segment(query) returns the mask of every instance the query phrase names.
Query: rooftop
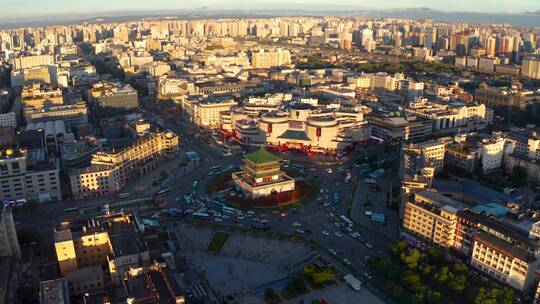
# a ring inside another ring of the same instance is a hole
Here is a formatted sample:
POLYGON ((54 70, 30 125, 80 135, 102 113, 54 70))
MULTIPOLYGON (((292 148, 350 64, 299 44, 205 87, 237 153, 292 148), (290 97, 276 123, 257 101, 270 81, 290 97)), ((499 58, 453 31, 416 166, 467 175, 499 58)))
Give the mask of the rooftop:
POLYGON ((282 159, 269 152, 264 149, 261 149, 257 151, 252 153, 250 153, 245 155, 245 159, 250 162, 256 165, 272 164, 278 162, 282 159))
POLYGON ((277 138, 289 139, 296 140, 304 140, 308 141, 310 140, 304 131, 294 130, 287 130, 281 135, 277 138))

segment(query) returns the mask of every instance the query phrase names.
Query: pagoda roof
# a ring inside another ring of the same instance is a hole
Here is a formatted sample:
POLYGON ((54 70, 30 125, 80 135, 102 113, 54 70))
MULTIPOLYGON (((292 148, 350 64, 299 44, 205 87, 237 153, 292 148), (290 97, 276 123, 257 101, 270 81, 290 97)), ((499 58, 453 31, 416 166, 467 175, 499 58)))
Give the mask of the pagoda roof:
POLYGON ((241 170, 250 175, 259 178, 268 177, 266 176, 282 175, 286 173, 280 170, 279 169, 270 171, 262 172, 258 172, 246 166, 242 166, 241 169, 241 170))
POLYGON ((261 148, 258 151, 251 153, 245 155, 245 159, 255 165, 259 165, 270 164, 275 163, 280 161, 281 159, 273 154, 261 148))
POLYGON ((310 140, 309 138, 304 131, 296 130, 288 130, 278 137, 279 138, 285 139, 296 140, 308 141, 310 140))

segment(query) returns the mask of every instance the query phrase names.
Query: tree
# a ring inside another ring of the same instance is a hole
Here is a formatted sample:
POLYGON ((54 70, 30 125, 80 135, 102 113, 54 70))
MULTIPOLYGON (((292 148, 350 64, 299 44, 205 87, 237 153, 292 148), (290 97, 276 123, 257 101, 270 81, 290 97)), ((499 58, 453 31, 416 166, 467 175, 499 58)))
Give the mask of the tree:
POLYGON ((417 274, 412 272, 407 272, 402 278, 402 282, 406 284, 408 286, 413 290, 415 291, 419 288, 422 283, 421 281, 421 277, 417 274))
POLYGON ((464 291, 466 284, 467 281, 465 275, 461 274, 458 274, 454 279, 449 282, 449 286, 453 291, 457 293, 461 293, 464 291))
POLYGON ((334 280, 334 276, 332 272, 328 269, 314 274, 313 277, 313 282, 318 285, 322 285, 326 283, 331 282, 334 280))
POLYGON ((444 264, 444 256, 442 252, 438 249, 434 247, 429 247, 426 251, 426 257, 429 263, 433 265, 441 265, 443 262, 444 264))
POLYGON ((402 262, 406 264, 409 269, 416 269, 421 256, 420 252, 416 248, 411 250, 408 254, 403 252, 400 256, 402 262))
POLYGON ((403 241, 390 245, 389 249, 390 251, 391 256, 398 258, 400 257, 402 253, 406 253, 408 249, 408 246, 406 242, 404 241, 403 241))
POLYGON ((497 294, 495 290, 496 289, 489 290, 489 291, 482 287, 482 288, 479 289, 479 291, 474 300, 474 304, 497 304, 497 294))
POLYGON ((450 271, 448 267, 447 266, 443 266, 434 276, 435 281, 441 286, 446 285, 446 283, 453 280, 454 276, 450 271))

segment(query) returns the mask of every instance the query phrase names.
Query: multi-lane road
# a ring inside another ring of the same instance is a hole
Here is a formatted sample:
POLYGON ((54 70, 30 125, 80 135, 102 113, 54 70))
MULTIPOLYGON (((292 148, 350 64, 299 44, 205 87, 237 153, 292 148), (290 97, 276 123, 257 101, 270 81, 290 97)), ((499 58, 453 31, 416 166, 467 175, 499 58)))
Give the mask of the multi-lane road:
MULTIPOLYGON (((282 212, 275 211, 255 210, 252 215, 247 213, 238 219, 224 214, 211 215, 210 220, 221 224, 248 227, 261 220, 266 221, 270 230, 275 232, 301 235, 312 240, 326 249, 339 260, 357 269, 362 270, 366 257, 376 252, 383 252, 388 244, 382 238, 359 226, 348 227, 340 217, 341 215, 348 216, 349 200, 352 190, 352 182, 345 182, 346 172, 351 172, 351 176, 358 176, 357 169, 346 163, 332 166, 310 163, 307 157, 302 170, 308 177, 319 181, 322 190, 315 200, 282 212), (334 191, 339 195, 339 203, 333 202, 334 191)), ((175 175, 169 187, 171 190, 167 197, 167 205, 163 209, 177 208, 197 210, 196 204, 185 205, 183 197, 187 192, 195 192, 195 200, 200 202, 202 208, 205 196, 202 190, 210 179, 208 175, 209 169, 214 166, 228 167, 240 165, 242 160, 239 156, 222 157, 222 148, 209 136, 196 136, 200 131, 179 120, 164 120, 156 114, 156 109, 147 108, 144 113, 145 117, 178 134, 181 142, 181 155, 188 151, 196 151, 202 160, 187 170, 181 170, 177 165, 167 169, 175 175), (199 181, 196 192, 192 185, 195 180, 199 181)), ((52 237, 53 225, 65 217, 64 209, 75 206, 80 208, 97 207, 111 200, 111 196, 99 199, 83 201, 68 201, 39 206, 36 210, 16 216, 16 220, 21 228, 29 228, 40 231, 46 238, 52 237)), ((212 208, 211 203, 207 203, 206 208, 212 208)), ((355 195, 362 195, 362 188, 355 195)), ((359 198, 355 203, 363 201, 359 198)))

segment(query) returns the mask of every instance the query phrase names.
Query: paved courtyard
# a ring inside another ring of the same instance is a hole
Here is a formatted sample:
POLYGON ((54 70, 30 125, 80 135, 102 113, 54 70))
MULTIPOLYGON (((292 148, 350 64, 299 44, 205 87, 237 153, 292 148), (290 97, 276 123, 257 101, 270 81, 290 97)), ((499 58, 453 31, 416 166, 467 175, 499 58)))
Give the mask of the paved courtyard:
POLYGON ((245 292, 249 293, 251 288, 288 277, 292 267, 301 262, 310 254, 311 248, 303 243, 264 237, 248 233, 231 233, 220 254, 216 255, 208 253, 207 249, 215 230, 210 227, 197 227, 189 225, 182 225, 174 230, 179 243, 191 266, 195 268, 202 268, 205 272, 205 276, 219 297, 231 294, 241 298, 245 292))
POLYGON ((330 304, 385 304, 380 299, 364 288, 360 291, 356 291, 351 288, 345 283, 341 283, 341 284, 313 292, 304 296, 285 302, 287 304, 297 304, 303 301, 303 303, 312 303, 312 301, 319 300, 323 298, 330 304))

